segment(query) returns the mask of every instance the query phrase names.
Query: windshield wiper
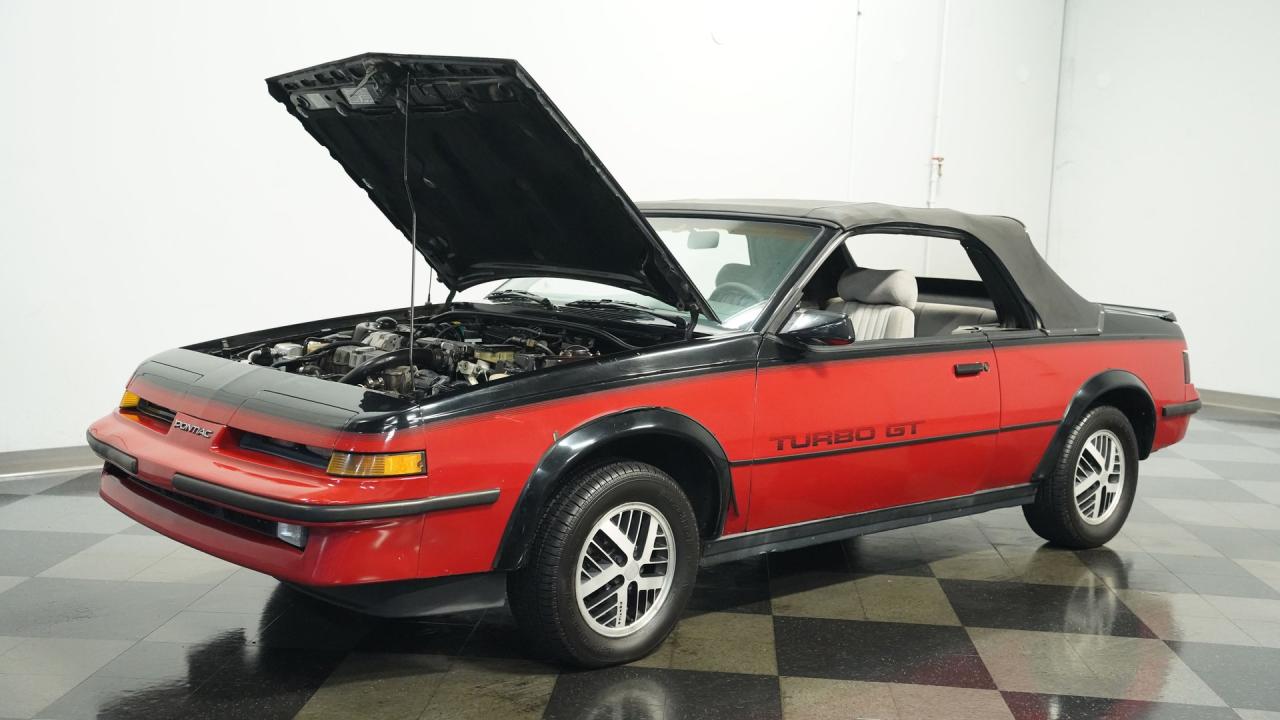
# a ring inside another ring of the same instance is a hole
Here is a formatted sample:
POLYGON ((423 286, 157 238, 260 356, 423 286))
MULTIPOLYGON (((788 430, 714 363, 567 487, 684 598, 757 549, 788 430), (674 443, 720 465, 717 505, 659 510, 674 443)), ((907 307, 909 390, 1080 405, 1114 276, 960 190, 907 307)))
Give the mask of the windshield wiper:
POLYGON ((523 290, 505 289, 493 291, 485 296, 486 300, 497 302, 503 302, 522 303, 539 305, 548 309, 555 309, 556 305, 547 298, 523 290))
POLYGON ((670 322, 677 327, 684 327, 685 323, 683 318, 659 311, 640 304, 626 301, 605 299, 597 300, 577 300, 566 303, 566 307, 610 310, 620 314, 639 315, 646 315, 670 322))

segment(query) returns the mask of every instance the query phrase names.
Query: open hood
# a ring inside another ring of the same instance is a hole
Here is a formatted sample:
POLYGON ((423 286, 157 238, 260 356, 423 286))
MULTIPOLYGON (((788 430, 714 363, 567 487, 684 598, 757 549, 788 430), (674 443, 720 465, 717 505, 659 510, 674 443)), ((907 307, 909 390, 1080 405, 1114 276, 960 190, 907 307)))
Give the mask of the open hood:
POLYGON ((416 246, 446 286, 456 291, 487 281, 517 277, 556 276, 595 281, 639 292, 678 307, 715 317, 691 281, 608 171, 523 68, 513 60, 366 54, 267 79, 270 92, 339 163, 401 232, 412 239, 416 214, 416 246))

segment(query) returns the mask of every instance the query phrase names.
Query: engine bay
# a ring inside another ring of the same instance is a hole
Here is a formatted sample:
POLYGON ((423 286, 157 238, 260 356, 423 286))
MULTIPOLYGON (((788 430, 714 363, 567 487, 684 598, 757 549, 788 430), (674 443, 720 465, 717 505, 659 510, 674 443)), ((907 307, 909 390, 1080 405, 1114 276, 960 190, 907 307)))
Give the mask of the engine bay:
POLYGON ((341 383, 356 385, 417 401, 541 369, 581 361, 630 347, 628 343, 610 335, 545 324, 534 324, 477 316, 439 316, 410 325, 403 319, 386 315, 360 321, 345 329, 273 339, 240 348, 224 346, 210 352, 240 362, 341 383))

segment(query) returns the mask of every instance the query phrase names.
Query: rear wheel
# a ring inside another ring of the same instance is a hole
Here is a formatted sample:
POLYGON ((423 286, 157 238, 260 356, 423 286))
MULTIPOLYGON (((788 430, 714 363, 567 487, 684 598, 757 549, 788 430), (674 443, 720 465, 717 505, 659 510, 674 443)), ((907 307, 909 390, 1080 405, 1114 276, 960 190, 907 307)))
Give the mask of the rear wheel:
POLYGON ((551 501, 534 539, 527 566, 509 575, 508 590, 512 611, 532 647, 556 660, 593 668, 639 659, 657 647, 675 626, 691 591, 701 551, 696 518, 686 496, 668 475, 647 463, 616 461, 596 465, 579 472, 551 501))
POLYGON ((1128 515, 1136 492, 1138 453, 1136 436, 1128 419, 1120 410, 1110 406, 1101 406, 1091 410, 1072 428, 1052 475, 1041 482, 1034 503, 1023 506, 1023 512, 1032 530, 1053 544, 1074 549, 1094 548, 1104 544, 1118 533, 1128 515))

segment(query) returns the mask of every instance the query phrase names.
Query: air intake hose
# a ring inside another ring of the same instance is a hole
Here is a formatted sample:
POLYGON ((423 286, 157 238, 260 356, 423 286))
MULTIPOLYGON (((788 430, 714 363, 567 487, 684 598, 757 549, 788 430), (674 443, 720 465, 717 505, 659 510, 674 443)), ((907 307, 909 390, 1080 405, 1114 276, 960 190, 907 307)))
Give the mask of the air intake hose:
POLYGON ((340 378, 338 382, 349 384, 357 384, 373 374, 389 368, 410 364, 427 367, 433 358, 429 348, 419 348, 413 349, 413 361, 410 361, 411 348, 404 348, 383 354, 354 368, 340 378))

